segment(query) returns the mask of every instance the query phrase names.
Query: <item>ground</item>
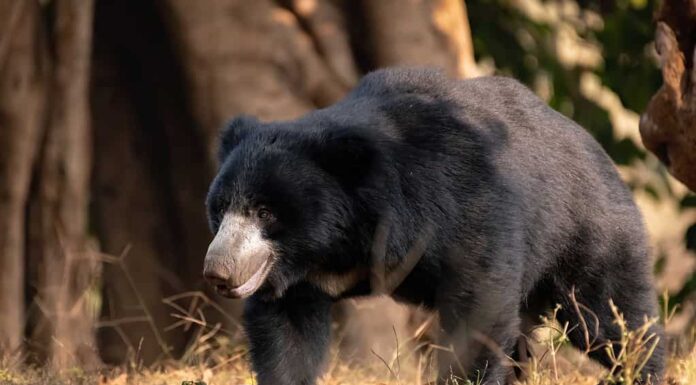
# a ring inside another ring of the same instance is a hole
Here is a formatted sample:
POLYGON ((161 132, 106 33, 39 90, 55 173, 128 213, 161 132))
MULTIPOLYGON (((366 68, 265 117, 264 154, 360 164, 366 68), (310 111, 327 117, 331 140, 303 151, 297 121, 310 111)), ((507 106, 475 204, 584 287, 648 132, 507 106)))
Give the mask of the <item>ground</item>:
MULTIPOLYGON (((132 365, 128 368, 105 370, 100 373, 88 373, 78 368, 55 374, 29 369, 20 369, 8 361, 0 362, 0 385, 31 385, 35 384, 76 385, 98 384, 103 385, 251 385, 255 383, 247 363, 246 351, 238 349, 227 353, 217 352, 213 355, 218 364, 184 364, 179 362, 163 363, 159 368, 147 369, 132 365)), ((563 328, 558 325, 537 331, 534 353, 541 358, 539 363, 531 366, 529 378, 517 385, 595 385, 607 372, 578 352, 567 346, 563 334, 555 331, 563 328)), ((421 385, 426 383, 414 373, 424 373, 424 377, 428 377, 428 358, 421 359, 420 364, 411 359, 412 355, 405 347, 397 357, 375 357, 362 365, 349 365, 334 358, 329 362, 326 373, 320 381, 320 385, 421 385)), ((696 385, 696 334, 677 339, 683 353, 673 353, 668 360, 667 378, 664 385, 696 385)), ((477 385, 469 382, 459 381, 452 385, 477 385)), ((331 357, 336 357, 338 352, 334 351, 331 357)))
MULTIPOLYGON (((177 365, 161 370, 144 370, 131 373, 113 373, 104 377, 88 374, 77 369, 68 371, 62 375, 48 375, 30 371, 17 372, 0 368, 0 384, 5 385, 53 384, 60 385, 85 385, 89 384, 110 385, 138 384, 143 385, 202 385, 201 381, 207 385, 249 385, 254 384, 251 374, 244 360, 241 358, 218 369, 213 369, 194 366, 181 366, 177 365)), ((323 378, 321 385, 411 385, 419 383, 409 376, 396 380, 382 362, 375 358, 379 365, 359 370, 343 365, 336 365, 331 372, 323 378)), ((553 371, 548 366, 526 381, 522 385, 596 385, 599 373, 591 374, 585 373, 582 368, 569 368, 559 369, 557 380, 553 371)), ((696 351, 692 351, 689 355, 671 358, 668 368, 668 385, 692 385, 696 383, 696 351)))

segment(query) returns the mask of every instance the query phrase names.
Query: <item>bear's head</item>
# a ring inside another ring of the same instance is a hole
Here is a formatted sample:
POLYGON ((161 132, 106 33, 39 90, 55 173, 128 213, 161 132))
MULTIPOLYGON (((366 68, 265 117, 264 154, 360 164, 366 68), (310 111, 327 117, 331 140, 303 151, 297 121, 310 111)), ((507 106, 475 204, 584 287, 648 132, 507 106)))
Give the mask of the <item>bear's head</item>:
POLYGON ((220 168, 210 187, 206 203, 210 226, 215 236, 207 251, 204 267, 204 277, 224 296, 235 298, 247 297, 260 290, 273 297, 279 296, 291 285, 317 274, 337 274, 354 269, 364 254, 364 246, 355 241, 365 230, 356 218, 364 218, 365 200, 378 182, 378 171, 382 152, 369 131, 354 127, 342 127, 325 119, 307 118, 292 122, 264 123, 249 117, 240 117, 231 121, 223 131, 219 153, 220 168))

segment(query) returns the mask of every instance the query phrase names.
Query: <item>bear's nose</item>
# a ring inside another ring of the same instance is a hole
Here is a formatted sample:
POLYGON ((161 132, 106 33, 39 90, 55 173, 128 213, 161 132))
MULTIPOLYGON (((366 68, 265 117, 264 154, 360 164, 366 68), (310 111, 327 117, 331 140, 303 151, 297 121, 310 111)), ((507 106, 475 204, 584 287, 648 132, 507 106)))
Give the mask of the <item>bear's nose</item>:
POLYGON ((203 275, 205 279, 209 284, 213 286, 220 292, 226 291, 230 289, 228 282, 229 274, 226 268, 222 265, 213 263, 214 264, 206 264, 203 275))

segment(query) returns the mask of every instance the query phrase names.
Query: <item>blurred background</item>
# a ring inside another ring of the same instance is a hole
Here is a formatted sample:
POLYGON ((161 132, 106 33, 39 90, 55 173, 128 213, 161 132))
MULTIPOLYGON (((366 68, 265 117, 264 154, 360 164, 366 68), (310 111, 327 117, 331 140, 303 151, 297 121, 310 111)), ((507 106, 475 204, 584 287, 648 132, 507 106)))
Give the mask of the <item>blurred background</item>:
MULTIPOLYGON (((678 309, 669 331, 675 337, 693 328, 696 311, 696 196, 668 172, 691 185, 696 168, 696 94, 693 50, 696 39, 696 1, 613 0, 255 0, 0 0, 0 349, 3 362, 29 362, 61 367, 130 363, 147 364, 169 359, 199 357, 224 345, 233 352, 243 338, 237 323, 241 303, 208 295, 201 279, 202 263, 210 236, 203 204, 208 184, 215 174, 218 130, 227 119, 244 112, 266 120, 293 118, 341 99, 366 72, 386 66, 433 66, 459 78, 498 74, 518 78, 556 109, 587 128, 609 153, 640 204, 651 236, 659 291, 670 295, 667 307, 678 309)), ((359 358, 371 349, 389 351, 394 343, 394 334, 422 333, 428 317, 384 299, 347 302, 336 309, 336 333, 345 355, 359 358)))

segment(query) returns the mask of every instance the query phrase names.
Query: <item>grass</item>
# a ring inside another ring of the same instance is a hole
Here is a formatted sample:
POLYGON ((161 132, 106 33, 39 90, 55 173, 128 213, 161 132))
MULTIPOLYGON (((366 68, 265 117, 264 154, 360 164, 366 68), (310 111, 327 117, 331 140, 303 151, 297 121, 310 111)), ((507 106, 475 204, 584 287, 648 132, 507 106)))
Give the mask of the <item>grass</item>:
MULTIPOLYGON (((101 373, 86 373, 78 369, 71 369, 58 373, 50 373, 39 370, 26 369, 20 370, 0 369, 0 384, 7 385, 49 384, 62 385, 84 385, 88 384, 111 385, 177 385, 181 384, 190 385, 230 385, 255 384, 244 357, 240 357, 216 369, 197 365, 193 366, 174 363, 155 369, 143 369, 136 372, 122 369, 114 369, 101 373)), ((520 385, 595 385, 607 375, 597 368, 595 364, 579 356, 577 352, 561 348, 555 365, 546 360, 532 363, 528 378, 520 385)), ((398 379, 380 362, 358 366, 339 363, 331 365, 331 370, 321 381, 321 385, 402 385, 419 384, 418 380, 411 374, 398 379)), ((696 385, 696 350, 692 349, 688 354, 672 356, 669 360, 666 385, 696 385)), ((458 385, 470 385, 466 382, 459 381, 458 385)))
MULTIPOLYGON (((212 327, 201 333, 199 339, 189 350, 189 356, 184 360, 164 362, 153 368, 146 368, 132 363, 126 367, 106 369, 96 372, 86 372, 78 368, 54 372, 23 367, 10 360, 0 361, 0 385, 52 384, 59 385, 81 385, 85 384, 118 385, 136 384, 141 385, 230 385, 255 384, 248 362, 247 352, 237 344, 232 344, 223 333, 213 334, 210 330, 219 330, 219 327, 212 327)), ((623 330, 621 341, 615 341, 617 354, 611 354, 616 365, 624 368, 621 374, 614 370, 606 370, 587 358, 585 354, 570 347, 566 336, 570 325, 560 325, 553 320, 553 313, 546 321, 544 326, 535 331, 531 345, 533 356, 526 364, 509 363, 523 367, 527 377, 518 385, 595 385, 601 380, 617 384, 630 384, 650 354, 657 340, 648 331, 649 326, 658 320, 646 320, 645 326, 637 330, 627 330, 621 314, 615 309, 616 322, 623 330)), ((393 357, 386 358, 377 356, 365 363, 347 363, 334 358, 327 364, 326 373, 320 381, 320 385, 422 385, 432 378, 433 357, 431 353, 438 350, 435 346, 419 344, 414 340, 404 340, 393 357), (415 347, 419 348, 420 354, 415 354, 415 347)), ((677 345, 681 346, 681 352, 673 352, 668 360, 665 384, 674 385, 696 385, 696 337, 683 337, 677 345)), ((452 385, 476 385, 475 382, 452 379, 452 385)), ((338 352, 334 351, 331 357, 338 357, 338 352)), ((602 346, 594 348, 609 348, 602 346)))
MULTIPOLYGON (((220 312, 225 312, 200 292, 191 292, 165 299, 175 312, 172 316, 176 320, 167 330, 196 328, 196 337, 179 360, 167 359, 152 367, 145 367, 139 363, 137 351, 132 352, 128 365, 88 372, 80 368, 70 368, 59 372, 38 368, 26 367, 18 357, 0 357, 0 385, 93 385, 174 385, 256 385, 248 363, 248 352, 238 339, 238 333, 232 333, 217 324, 210 325, 200 308, 210 305, 220 312), (192 300, 189 306, 181 306, 178 301, 184 299, 192 300)), ((629 330, 620 311, 610 302, 616 323, 622 331, 621 339, 609 345, 601 345, 590 340, 590 332, 584 319, 577 325, 560 324, 556 321, 557 307, 534 332, 528 342, 533 356, 524 363, 507 359, 507 364, 525 373, 525 379, 517 381, 517 385, 594 385, 602 381, 608 384, 631 384, 645 364, 659 340, 649 330, 659 319, 647 319, 641 328, 629 330), (587 352, 606 348, 615 366, 608 371, 587 357, 587 352), (579 328, 584 334, 588 351, 580 352, 569 345, 568 333, 573 328, 579 328)), ((359 363, 342 361, 336 348, 331 353, 319 385, 424 385, 435 378, 435 355, 448 354, 448 349, 423 341, 423 335, 433 319, 429 319, 408 338, 401 340, 394 329, 396 350, 391 357, 383 357, 374 352, 371 358, 359 363)), ((696 324, 690 335, 672 339, 668 345, 674 347, 667 361, 667 371, 664 385, 696 385, 696 324)), ((467 381, 451 377, 450 385, 479 385, 479 381, 467 381)), ((666 326, 673 318, 676 309, 670 312, 666 306, 663 310, 663 322, 666 326)), ((576 302, 572 295, 573 305, 578 315, 589 310, 576 302)), ((668 303, 666 294, 663 302, 668 303)))

